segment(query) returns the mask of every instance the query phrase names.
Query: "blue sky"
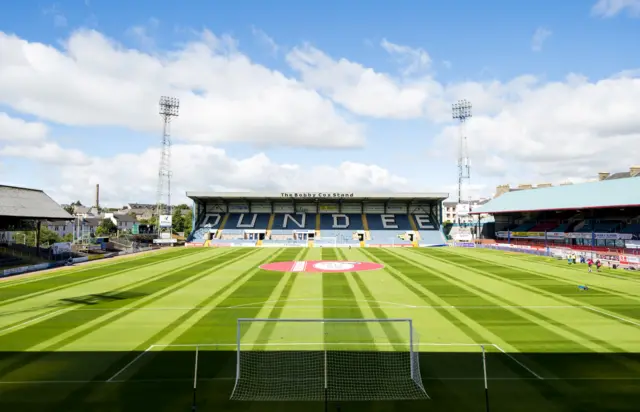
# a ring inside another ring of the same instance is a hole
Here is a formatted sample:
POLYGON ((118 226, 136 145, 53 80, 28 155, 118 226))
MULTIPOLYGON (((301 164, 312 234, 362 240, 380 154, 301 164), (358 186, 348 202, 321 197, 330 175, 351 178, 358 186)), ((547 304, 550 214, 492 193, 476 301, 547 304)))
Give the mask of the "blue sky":
POLYGON ((0 176, 4 183, 43 188, 60 202, 91 199, 91 187, 100 182, 106 202, 155 201, 155 171, 161 126, 157 111, 157 98, 164 94, 180 97, 182 114, 174 123, 174 166, 178 196, 186 190, 289 190, 444 191, 455 193, 457 129, 450 118, 450 104, 463 97, 472 101, 475 114, 466 127, 473 167, 468 196, 491 195, 496 184, 580 181, 613 168, 624 170, 640 157, 640 108, 640 56, 635 51, 640 34, 640 0, 546 1, 315 1, 135 1, 70 0, 51 3, 23 0, 4 7, 0 22, 0 176))

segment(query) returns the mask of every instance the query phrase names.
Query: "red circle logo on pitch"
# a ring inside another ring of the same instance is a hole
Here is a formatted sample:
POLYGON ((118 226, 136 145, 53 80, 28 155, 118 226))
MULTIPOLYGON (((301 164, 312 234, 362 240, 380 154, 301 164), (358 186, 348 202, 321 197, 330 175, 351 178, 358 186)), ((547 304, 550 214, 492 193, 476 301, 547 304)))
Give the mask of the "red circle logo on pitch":
POLYGON ((277 262, 265 264, 260 266, 260 269, 271 271, 288 272, 321 272, 325 273, 336 272, 355 272, 368 271, 381 269, 385 266, 377 263, 367 262, 339 261, 290 261, 288 262, 277 262))

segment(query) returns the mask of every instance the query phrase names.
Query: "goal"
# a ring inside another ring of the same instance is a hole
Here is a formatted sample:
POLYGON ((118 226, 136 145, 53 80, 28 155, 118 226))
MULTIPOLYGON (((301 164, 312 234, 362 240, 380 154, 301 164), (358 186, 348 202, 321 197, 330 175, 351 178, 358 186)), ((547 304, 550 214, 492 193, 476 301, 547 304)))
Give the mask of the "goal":
POLYGON ((237 321, 237 352, 235 385, 231 396, 231 400, 250 401, 355 401, 429 399, 421 379, 417 347, 418 343, 411 319, 252 319, 244 318, 237 321))

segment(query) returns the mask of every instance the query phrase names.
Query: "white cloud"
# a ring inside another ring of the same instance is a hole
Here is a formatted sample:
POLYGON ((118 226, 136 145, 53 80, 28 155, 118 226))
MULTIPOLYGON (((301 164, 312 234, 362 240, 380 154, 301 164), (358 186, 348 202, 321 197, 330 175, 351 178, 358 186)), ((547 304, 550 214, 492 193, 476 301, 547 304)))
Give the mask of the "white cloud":
MULTIPOLYGON (((224 150, 210 146, 181 144, 173 146, 172 159, 173 170, 172 185, 173 198, 178 202, 185 201, 185 192, 189 190, 246 191, 316 190, 321 191, 331 190, 380 191, 402 190, 408 188, 408 181, 378 166, 351 162, 344 162, 336 167, 319 164, 312 165, 278 164, 262 153, 245 158, 230 157, 224 150)), ((96 184, 100 184, 102 198, 107 205, 119 205, 129 201, 154 202, 157 180, 157 169, 148 165, 156 165, 160 156, 159 149, 149 149, 139 154, 123 153, 109 158, 91 158, 88 163, 72 165, 66 164, 60 168, 58 187, 51 194, 60 202, 70 201, 84 193, 87 200, 96 184), (129 167, 112 167, 124 164, 129 167)))
POLYGON ((50 142, 27 146, 23 145, 12 145, 6 146, 0 149, 0 155, 2 156, 22 158, 52 165, 62 165, 66 166, 85 165, 90 164, 90 158, 79 150, 70 148, 61 148, 58 144, 50 142))
POLYGON ((269 49, 271 53, 275 55, 279 50, 280 48, 273 38, 268 35, 263 31, 253 26, 252 27, 252 33, 260 43, 261 43, 269 49))
POLYGON ((0 112, 0 142, 5 141, 20 143, 27 142, 41 141, 47 136, 48 130, 47 126, 41 123, 34 122, 30 122, 20 119, 11 117, 5 113, 0 112))
MULTIPOLYGON (((198 39, 168 53, 150 54, 125 48, 90 30, 72 34, 62 51, 43 44, 29 43, 14 36, 0 35, 0 102, 20 112, 65 125, 116 125, 135 130, 158 131, 157 99, 161 94, 180 96, 182 112, 174 124, 173 135, 180 139, 174 150, 174 194, 188 189, 305 190, 409 190, 409 181, 380 166, 346 162, 337 167, 323 166, 322 159, 303 165, 276 163, 264 154, 238 159, 210 145, 228 141, 315 147, 352 147, 365 143, 361 126, 337 114, 333 101, 357 115, 391 119, 426 118, 433 127, 441 127, 429 152, 454 162, 458 135, 451 119, 451 103, 464 97, 473 103, 473 115, 467 126, 475 191, 485 186, 485 181, 553 182, 594 176, 598 171, 623 171, 640 157, 640 78, 633 68, 595 82, 573 73, 562 81, 546 82, 537 76, 525 74, 506 81, 440 83, 430 75, 410 79, 391 76, 346 59, 335 59, 309 45, 294 48, 286 55, 289 65, 300 74, 301 82, 251 62, 249 58, 237 51, 235 39, 204 31, 198 39)), ((89 196, 95 183, 100 183, 111 202, 154 200, 159 152, 155 150, 102 158, 64 150, 53 143, 46 143, 46 125, 27 122, 0 115, 0 140, 15 136, 3 156, 28 156, 16 148, 28 139, 38 140, 42 153, 28 155, 41 163, 61 159, 60 195, 71 199, 86 191, 89 196), (116 164, 134 165, 130 168, 112 167, 116 164)), ((394 149, 392 138, 388 140, 390 155, 394 149)))
POLYGON ((398 118, 411 118, 421 116, 429 91, 429 84, 400 84, 397 80, 356 63, 343 59, 336 61, 321 51, 309 45, 293 49, 287 56, 287 60, 293 69, 299 72, 305 83, 311 88, 316 89, 327 95, 332 99, 354 113, 375 117, 398 118))
POLYGON ((592 14, 606 18, 615 16, 624 11, 627 10, 628 14, 633 17, 640 17, 640 0, 599 0, 592 8, 592 14))
MULTIPOLYGON (((600 170, 623 171, 640 158, 640 109, 634 102, 640 99, 640 79, 628 78, 607 79, 593 83, 577 76, 569 76, 566 81, 530 86, 520 91, 516 99, 504 102, 496 114, 476 116, 468 121, 467 132, 470 154, 481 174, 494 172, 496 161, 505 175, 529 176, 545 179, 560 179, 564 177, 592 176, 600 170)), ((455 144, 458 134, 457 127, 445 128, 438 139, 442 146, 455 144)))
POLYGON ((386 39, 383 39, 380 44, 383 49, 396 58, 398 63, 402 65, 402 73, 406 76, 423 72, 431 66, 431 58, 427 52, 420 48, 412 48, 408 46, 395 44, 390 42, 386 39))
POLYGON ((544 44, 547 39, 552 35, 552 31, 548 29, 543 27, 536 28, 536 30, 532 38, 531 45, 532 50, 537 52, 542 50, 544 44))
POLYGON ((94 31, 74 32, 61 50, 45 44, 29 42, 0 31, 0 102, 20 111, 48 120, 72 126, 121 126, 140 131, 158 131, 157 101, 160 95, 172 95, 181 98, 180 120, 175 122, 173 131, 175 138, 202 143, 240 141, 264 144, 315 147, 355 147, 365 143, 361 126, 338 115, 331 102, 295 80, 256 64, 230 47, 228 39, 205 31, 199 39, 159 56, 125 48, 94 31))

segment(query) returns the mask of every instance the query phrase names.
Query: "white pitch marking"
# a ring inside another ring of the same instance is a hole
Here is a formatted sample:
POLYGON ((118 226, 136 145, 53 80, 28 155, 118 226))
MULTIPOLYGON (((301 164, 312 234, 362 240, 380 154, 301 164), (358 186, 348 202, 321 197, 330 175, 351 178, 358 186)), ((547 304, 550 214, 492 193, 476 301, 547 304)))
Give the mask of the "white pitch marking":
POLYGON ((0 334, 13 330, 37 321, 45 318, 53 316, 68 309, 69 308, 64 308, 66 309, 62 309, 52 312, 48 313, 38 317, 26 321, 8 328, 0 330, 0 334))
POLYGON ((155 345, 150 345, 145 351, 141 353, 121 369, 109 378, 106 382, 111 382, 115 379, 114 378, 118 376, 128 368, 140 358, 152 349, 155 345))
MULTIPOLYGON (((35 385, 50 384, 87 384, 92 383, 96 384, 115 383, 151 383, 174 382, 182 382, 191 381, 191 378, 166 378, 162 379, 141 379, 119 380, 106 381, 98 380, 58 380, 40 381, 36 380, 32 381, 0 381, 0 385, 27 385, 31 384, 35 385)), ((549 377, 543 379, 549 381, 639 381, 640 377, 565 377, 549 377)), ((443 380, 452 381, 464 381, 485 380, 481 377, 472 378, 458 377, 444 377, 440 378, 434 377, 423 377, 422 380, 427 381, 435 380, 439 381, 443 380)), ((493 381, 518 381, 539 380, 539 378, 498 377, 490 377, 486 380, 493 381)), ((215 378, 200 378, 201 381, 235 380, 235 377, 217 377, 215 378)))
MULTIPOLYGON (((577 309, 583 308, 598 311, 596 309, 586 306, 563 306, 559 305, 553 306, 504 306, 500 305, 488 306, 477 306, 417 305, 408 305, 396 303, 370 300, 357 300, 361 302, 385 303, 390 306, 379 305, 374 307, 389 309, 395 308, 420 309, 477 309, 481 310, 504 309, 577 309)), ((77 307, 73 310, 82 311, 160 311, 183 310, 202 310, 206 309, 213 310, 244 309, 253 309, 264 304, 276 302, 277 301, 266 301, 264 302, 254 303, 232 306, 201 306, 179 307, 158 307, 128 308, 91 308, 77 307)), ((285 306, 274 306, 274 308, 316 309, 321 308, 359 308, 359 306, 342 306, 310 305, 294 306, 289 305, 285 306)), ((326 301, 354 301, 349 299, 327 299, 326 301)), ((306 301, 303 299, 298 299, 294 301, 306 301)), ((315 300, 306 300, 310 302, 315 300)), ((0 312, 0 315, 4 314, 0 312)), ((608 315, 610 314, 603 312, 608 315)), ((9 314, 17 313, 15 312, 9 314)))
MULTIPOLYGON (((324 345, 326 342, 292 342, 288 343, 241 343, 240 346, 303 346, 324 345)), ((228 347, 238 347, 237 343, 221 343, 217 344, 155 344, 150 347, 194 347, 198 346, 203 347, 217 347, 221 346, 228 347)), ((407 344, 407 342, 386 343, 364 342, 332 342, 331 345, 363 345, 374 344, 380 346, 393 346, 399 344, 407 344)), ((459 346, 464 347, 481 346, 481 344, 471 343, 416 343, 413 345, 422 346, 459 346)), ((486 346, 493 346, 493 344, 483 344, 486 346)))
POLYGON ((583 306, 583 308, 590 310, 594 312, 602 314, 608 316, 612 318, 626 322, 635 326, 640 327, 640 323, 632 321, 632 320, 615 315, 589 306, 583 306))
POLYGON ((306 267, 307 263, 306 261, 296 261, 292 267, 291 272, 304 272, 306 267))
POLYGON ((528 367, 519 361, 513 356, 509 353, 504 350, 499 346, 496 344, 492 344, 492 347, 493 346, 501 352, 506 355, 514 361, 519 365, 530 373, 538 379, 541 380, 546 379, 542 377, 536 373, 528 367))

